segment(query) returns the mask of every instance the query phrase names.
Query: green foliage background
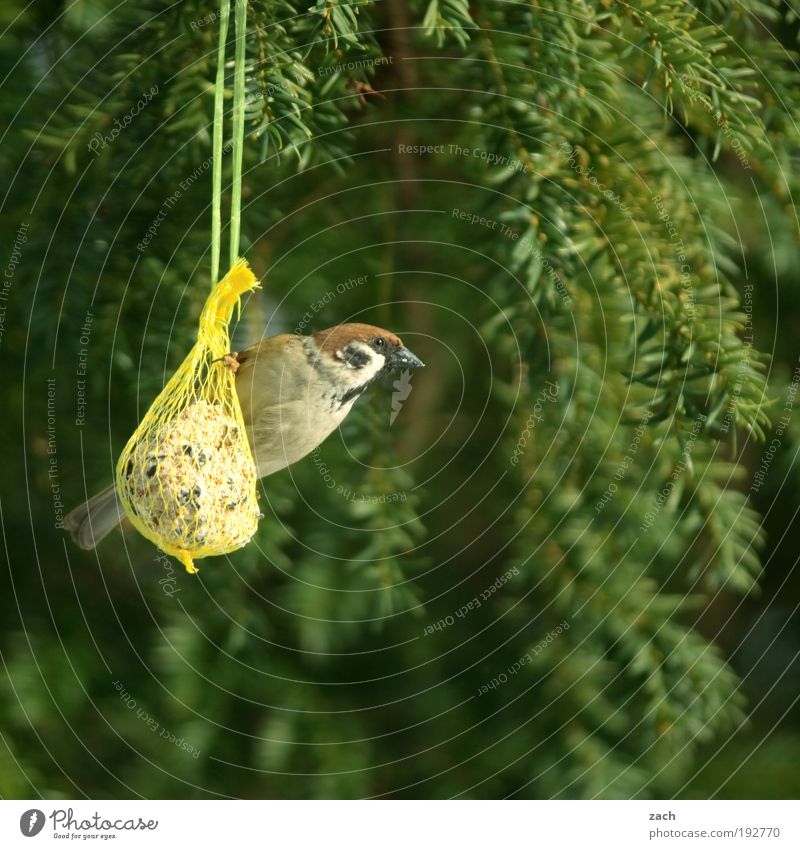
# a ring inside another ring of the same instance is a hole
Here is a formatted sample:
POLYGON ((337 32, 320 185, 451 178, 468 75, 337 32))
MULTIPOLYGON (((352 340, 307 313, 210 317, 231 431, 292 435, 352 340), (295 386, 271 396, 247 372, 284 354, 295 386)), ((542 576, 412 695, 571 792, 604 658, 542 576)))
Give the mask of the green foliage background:
POLYGON ((2 4, 3 245, 8 260, 0 354, 6 390, 2 514, 7 589, 1 596, 0 794, 6 797, 540 797, 796 796, 800 789, 790 753, 798 741, 797 427, 792 380, 797 364, 797 5, 766 2, 381 2, 249 2, 243 251, 264 283, 235 329, 237 345, 296 328, 306 333, 348 319, 388 325, 428 364, 391 427, 392 386, 378 387, 316 455, 263 482, 264 519, 256 544, 189 577, 130 530, 83 554, 56 527, 61 513, 110 480, 117 455, 147 405, 190 346, 209 278, 210 165, 218 7, 201 1, 2 4))

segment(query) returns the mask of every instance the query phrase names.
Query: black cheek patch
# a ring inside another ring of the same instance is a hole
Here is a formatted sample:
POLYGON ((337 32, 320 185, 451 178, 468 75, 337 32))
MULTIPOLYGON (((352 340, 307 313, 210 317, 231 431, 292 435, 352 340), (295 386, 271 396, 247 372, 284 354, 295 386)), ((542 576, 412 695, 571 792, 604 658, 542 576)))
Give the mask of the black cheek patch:
POLYGON ((343 360, 355 369, 360 369, 366 366, 372 359, 369 353, 365 353, 360 347, 354 347, 350 348, 346 348, 343 353, 343 360))

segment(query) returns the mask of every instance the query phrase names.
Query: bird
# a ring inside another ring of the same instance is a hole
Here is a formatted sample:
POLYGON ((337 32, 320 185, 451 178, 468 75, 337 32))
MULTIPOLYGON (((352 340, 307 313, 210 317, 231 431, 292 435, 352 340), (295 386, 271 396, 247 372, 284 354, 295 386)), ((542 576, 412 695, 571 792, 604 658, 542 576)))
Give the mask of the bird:
MULTIPOLYGON (((369 324, 345 323, 322 330, 308 336, 286 333, 270 337, 241 351, 228 354, 222 360, 235 374, 235 386, 259 479, 271 475, 297 462, 314 450, 343 422, 355 403, 372 384, 394 371, 420 368, 425 364, 392 332, 369 324)), ((125 515, 115 487, 111 485, 70 512, 64 519, 64 525, 79 548, 92 550, 121 522, 125 515)))

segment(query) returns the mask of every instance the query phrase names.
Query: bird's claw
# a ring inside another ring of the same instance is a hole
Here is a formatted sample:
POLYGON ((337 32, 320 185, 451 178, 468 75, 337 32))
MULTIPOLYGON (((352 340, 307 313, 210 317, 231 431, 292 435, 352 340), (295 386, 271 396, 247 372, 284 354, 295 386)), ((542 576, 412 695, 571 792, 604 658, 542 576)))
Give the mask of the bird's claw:
POLYGON ((236 374, 240 366, 238 359, 238 352, 231 352, 220 358, 223 365, 230 369, 233 374, 236 374))

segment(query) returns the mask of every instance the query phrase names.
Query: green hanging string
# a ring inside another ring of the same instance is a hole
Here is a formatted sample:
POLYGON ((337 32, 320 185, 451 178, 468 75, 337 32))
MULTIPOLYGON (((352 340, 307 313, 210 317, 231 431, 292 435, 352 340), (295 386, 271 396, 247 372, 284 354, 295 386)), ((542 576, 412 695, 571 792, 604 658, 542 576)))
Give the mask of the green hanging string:
MULTIPOLYGON (((245 118, 245 75, 246 51, 247 0, 235 0, 235 38, 232 154, 232 194, 230 216, 230 268, 234 265, 239 256, 241 216, 242 174, 245 118)), ((212 212, 211 243, 211 287, 218 283, 221 257, 222 192, 222 167, 224 122, 225 57, 230 17, 230 0, 221 0, 219 20, 220 24, 215 89, 213 129, 212 212)))
POLYGON ((232 190, 230 239, 230 266, 234 265, 239 256, 241 216, 242 173, 245 117, 245 84, 247 0, 235 0, 235 16, 236 32, 234 78, 232 190))
POLYGON ((215 90, 213 127, 212 216, 211 239, 211 287, 215 286, 219 279, 221 244, 221 200, 224 103, 225 54, 230 13, 229 0, 220 0, 220 23, 215 90))

